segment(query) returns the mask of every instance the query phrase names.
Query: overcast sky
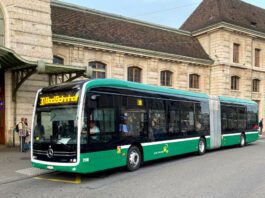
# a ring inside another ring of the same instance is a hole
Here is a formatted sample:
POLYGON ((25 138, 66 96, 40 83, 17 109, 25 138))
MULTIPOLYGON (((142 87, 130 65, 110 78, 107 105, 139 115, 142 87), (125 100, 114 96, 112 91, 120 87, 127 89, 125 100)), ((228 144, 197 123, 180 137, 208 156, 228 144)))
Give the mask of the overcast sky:
MULTIPOLYGON (((199 4, 202 0, 132 0, 71 0, 62 0, 62 1, 74 4, 83 6, 89 8, 107 12, 120 15, 137 19, 170 27, 179 28, 180 26, 187 18, 199 4)), ((265 9, 265 0, 244 0, 244 1, 255 5, 261 7, 265 9)))

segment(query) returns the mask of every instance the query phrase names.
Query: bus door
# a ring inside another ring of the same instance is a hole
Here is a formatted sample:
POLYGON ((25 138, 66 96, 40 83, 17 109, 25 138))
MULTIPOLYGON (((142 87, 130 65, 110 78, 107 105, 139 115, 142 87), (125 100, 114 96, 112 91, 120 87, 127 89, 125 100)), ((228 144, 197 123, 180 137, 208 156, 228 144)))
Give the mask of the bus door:
POLYGON ((218 97, 214 96, 210 96, 209 104, 210 110, 210 148, 213 149, 220 148, 221 146, 221 110, 220 101, 218 97))

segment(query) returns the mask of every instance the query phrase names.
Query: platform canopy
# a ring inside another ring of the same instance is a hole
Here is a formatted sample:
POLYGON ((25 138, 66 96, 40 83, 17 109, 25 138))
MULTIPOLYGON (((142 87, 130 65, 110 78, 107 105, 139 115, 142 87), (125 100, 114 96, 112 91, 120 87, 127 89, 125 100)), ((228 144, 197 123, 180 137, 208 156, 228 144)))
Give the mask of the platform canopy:
POLYGON ((8 71, 12 71, 13 95, 13 99, 15 100, 17 91, 22 84, 26 80, 32 75, 36 73, 39 74, 48 74, 49 76, 50 84, 54 84, 66 82, 71 81, 82 76, 87 77, 91 76, 91 68, 87 67, 71 66, 56 64, 48 63, 41 61, 30 61, 26 60, 20 56, 14 51, 10 49, 0 46, 0 70, 8 71))
POLYGON ((4 47, 0 47, 0 68, 7 70, 17 70, 29 68, 35 68, 38 73, 52 74, 73 73, 85 73, 87 68, 75 66, 71 66, 55 64, 47 63, 40 61, 29 61, 24 59, 12 50, 4 47))

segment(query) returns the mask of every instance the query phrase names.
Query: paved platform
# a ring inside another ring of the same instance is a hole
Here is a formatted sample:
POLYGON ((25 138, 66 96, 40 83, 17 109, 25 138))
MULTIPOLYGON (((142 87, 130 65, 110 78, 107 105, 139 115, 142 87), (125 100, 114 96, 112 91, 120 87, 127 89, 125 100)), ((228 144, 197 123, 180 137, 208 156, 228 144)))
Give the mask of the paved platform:
POLYGON ((19 147, 9 147, 1 145, 0 146, 0 185, 5 183, 9 183, 15 181, 26 179, 30 177, 36 176, 48 173, 50 171, 37 169, 31 166, 30 156, 30 152, 23 153, 21 152, 19 147))
MULTIPOLYGON (((43 170, 35 168, 31 166, 30 156, 30 152, 23 153, 21 152, 19 147, 9 147, 1 145, 0 146, 0 185, 15 182, 21 180, 27 179, 31 177, 35 177, 42 176, 46 177, 45 174, 51 173, 54 171, 47 170, 43 170)), ((265 140, 265 133, 263 133, 263 134, 260 138, 262 142, 265 140)), ((55 173, 50 176, 54 177, 54 174, 58 174, 56 173, 55 173)))

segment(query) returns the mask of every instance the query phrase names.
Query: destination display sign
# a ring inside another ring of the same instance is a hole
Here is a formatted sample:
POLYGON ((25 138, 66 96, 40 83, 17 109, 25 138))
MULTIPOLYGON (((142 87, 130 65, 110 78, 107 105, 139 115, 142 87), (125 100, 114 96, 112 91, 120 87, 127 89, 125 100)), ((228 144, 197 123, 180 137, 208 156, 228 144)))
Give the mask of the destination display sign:
POLYGON ((66 105, 77 104, 78 102, 79 96, 79 92, 71 93, 67 92, 69 93, 56 93, 40 95, 38 103, 38 106, 43 107, 47 106, 62 105, 66 105))

